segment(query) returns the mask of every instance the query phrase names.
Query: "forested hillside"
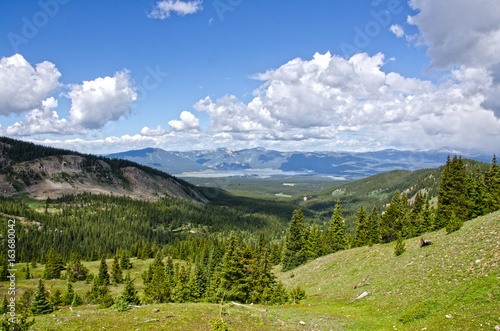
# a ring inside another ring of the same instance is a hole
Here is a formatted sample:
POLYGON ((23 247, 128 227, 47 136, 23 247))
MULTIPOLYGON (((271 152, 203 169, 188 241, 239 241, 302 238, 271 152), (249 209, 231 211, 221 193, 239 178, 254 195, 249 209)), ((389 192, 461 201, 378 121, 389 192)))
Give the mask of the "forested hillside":
POLYGON ((161 171, 128 161, 83 154, 71 151, 40 146, 31 143, 0 137, 0 195, 7 196, 25 194, 38 199, 54 198, 69 194, 88 192, 125 195, 145 199, 157 199, 162 196, 174 196, 193 201, 206 202, 206 198, 198 192, 195 186, 161 171))

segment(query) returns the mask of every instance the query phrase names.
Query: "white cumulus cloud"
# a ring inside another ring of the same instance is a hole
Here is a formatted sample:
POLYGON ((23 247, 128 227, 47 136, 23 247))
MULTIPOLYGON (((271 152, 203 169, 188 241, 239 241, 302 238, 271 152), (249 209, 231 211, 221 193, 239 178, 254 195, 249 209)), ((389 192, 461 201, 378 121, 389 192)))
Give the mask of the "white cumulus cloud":
POLYGON ((199 119, 194 116, 191 112, 187 111, 183 111, 180 115, 180 120, 172 120, 168 122, 168 125, 175 131, 196 131, 200 129, 200 124, 199 119))
POLYGON ((191 1, 171 0, 164 0, 156 3, 153 9, 148 15, 148 17, 156 19, 165 19, 171 16, 172 13, 182 16, 194 14, 202 10, 202 0, 191 1))
POLYGON ((493 111, 496 118, 500 118, 500 67, 500 2, 496 0, 479 0, 475 1, 459 0, 443 0, 439 1, 427 0, 410 0, 410 6, 419 12, 415 15, 408 18, 408 22, 418 27, 420 32, 419 39, 420 43, 428 46, 427 54, 431 57, 432 66, 442 69, 447 69, 459 66, 485 68, 494 81, 482 106, 493 111))
POLYGON ((405 34, 403 29, 400 25, 396 24, 391 25, 391 26, 389 30, 395 35, 399 38, 403 37, 405 34))
POLYGON ((490 151, 500 139, 500 122, 488 111, 481 107, 491 88, 492 80, 486 69, 461 67, 453 71, 437 85, 430 81, 405 77, 397 73, 385 73, 381 69, 384 63, 384 55, 380 53, 373 56, 357 54, 348 59, 328 54, 315 54, 312 60, 295 59, 274 70, 270 70, 254 77, 263 81, 262 85, 254 91, 254 98, 248 103, 244 103, 234 96, 228 95, 214 101, 208 96, 194 105, 195 109, 206 112, 210 117, 209 129, 212 134, 242 141, 281 142, 298 141, 340 149, 348 147, 359 150, 365 148, 390 147, 414 149, 419 148, 438 148, 444 145, 472 148, 473 146, 490 151), (486 135, 492 144, 483 142, 486 135))
POLYGON ((58 101, 52 97, 42 101, 42 105, 40 108, 36 108, 30 111, 25 117, 23 121, 19 121, 10 126, 5 129, 4 133, 10 136, 25 136, 35 134, 55 134, 60 135, 83 134, 86 132, 81 128, 75 127, 65 119, 60 119, 56 111, 52 110, 58 106, 58 101))
POLYGON ((24 112, 32 110, 41 106, 44 99, 59 86, 59 80, 61 74, 53 63, 46 61, 36 64, 34 67, 26 61, 22 55, 18 54, 9 57, 2 57, 0 60, 0 115, 20 114, 24 112))
POLYGON ((70 90, 67 95, 71 100, 70 119, 75 125, 79 125, 87 129, 100 129, 110 121, 115 121, 123 117, 127 117, 131 112, 130 104, 137 99, 136 89, 127 71, 126 70, 115 73, 113 77, 98 78, 92 81, 85 81, 81 84, 70 85, 70 90))
POLYGON ((146 126, 141 131, 141 135, 144 136, 153 137, 157 137, 165 135, 167 133, 164 129, 163 130, 159 124, 156 129, 153 129, 146 126))

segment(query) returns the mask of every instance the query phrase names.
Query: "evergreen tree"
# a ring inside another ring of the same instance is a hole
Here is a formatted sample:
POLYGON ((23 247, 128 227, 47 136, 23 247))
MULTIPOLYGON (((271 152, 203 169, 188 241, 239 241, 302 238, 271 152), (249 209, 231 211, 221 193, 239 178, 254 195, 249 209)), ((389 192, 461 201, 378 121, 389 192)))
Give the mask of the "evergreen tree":
POLYGON ((169 287, 173 287, 175 285, 175 281, 174 280, 175 276, 174 265, 171 257, 169 256, 168 255, 165 265, 165 270, 166 280, 169 287))
POLYGON ((394 241, 396 238, 398 230, 397 227, 398 219, 402 218, 403 214, 402 212, 402 208, 400 192, 396 191, 389 206, 384 214, 382 214, 379 227, 380 231, 381 238, 383 243, 388 243, 394 241))
POLYGON ((452 214, 446 226, 446 230, 447 234, 449 234, 458 230, 462 227, 463 223, 463 222, 461 219, 457 218, 454 212, 452 212, 452 214))
POLYGON ((137 294, 138 293, 134 286, 133 281, 130 277, 130 273, 129 275, 128 273, 125 279, 125 286, 121 296, 122 296, 124 300, 127 304, 136 305, 140 305, 140 300, 137 294))
POLYGON ((31 305, 31 311, 33 315, 40 315, 52 313, 53 309, 51 304, 47 298, 45 291, 45 287, 43 282, 40 278, 37 289, 31 305))
POLYGON ((87 292, 86 296, 89 302, 94 304, 98 304, 98 308, 108 308, 114 304, 113 300, 109 292, 108 285, 104 284, 102 286, 96 277, 92 284, 91 290, 87 292))
POLYGON ((197 263, 192 270, 188 286, 190 289, 192 298, 195 302, 199 302, 204 297, 206 289, 207 281, 202 265, 199 263, 197 263))
POLYGON ((500 165, 497 164, 497 160, 494 154, 491 164, 490 168, 485 174, 484 178, 485 188, 486 208, 486 212, 493 212, 500 209, 500 165))
POLYGON ((335 252, 346 249, 348 248, 348 244, 347 239, 345 233, 345 227, 346 229, 345 221, 342 215, 343 211, 339 200, 338 200, 335 207, 331 220, 330 219, 329 231, 328 231, 331 238, 330 243, 331 252, 335 252))
POLYGON ((379 215, 376 207, 374 206, 370 215, 368 218, 367 233, 368 244, 371 246, 371 245, 378 244, 380 240, 379 221, 379 215))
POLYGON ((164 268, 165 267, 162 261, 162 256, 160 251, 156 255, 154 260, 150 266, 150 273, 151 281, 147 283, 147 284, 144 290, 147 300, 151 302, 164 303, 169 301, 171 296, 170 292, 170 288, 167 282, 164 268))
POLYGON ((77 307, 82 305, 83 304, 83 300, 81 296, 77 293, 75 293, 72 301, 71 304, 72 307, 77 307))
POLYGON ((313 224, 309 231, 308 237, 307 240, 307 249, 306 254, 308 258, 310 258, 314 259, 320 256, 322 252, 322 240, 321 233, 318 226, 315 224, 313 224))
POLYGON ((395 252, 395 256, 398 256, 402 254, 406 251, 405 244, 401 233, 399 232, 398 231, 397 237, 394 254, 395 252))
POLYGON ((449 155, 447 161, 447 162, 443 170, 442 177, 438 194, 438 206, 435 229, 439 229, 443 228, 448 224, 452 214, 454 212, 456 217, 463 222, 467 219, 468 211, 468 203, 466 182, 465 167, 461 158, 454 156, 451 161, 449 155))
POLYGON ((127 253, 128 252, 124 251, 121 256, 120 261, 120 267, 122 271, 123 271, 127 270, 131 268, 130 258, 129 258, 127 253))
POLYGON ((102 256, 101 259, 98 274, 96 281, 97 286, 106 286, 110 284, 110 276, 108 272, 108 269, 104 256, 102 256))
POLYGON ((62 298, 62 305, 71 305, 72 302, 74 298, 75 293, 73 287, 72 283, 68 281, 67 288, 62 298))
POLYGON ((63 305, 63 301, 62 294, 60 290, 61 289, 56 289, 56 290, 49 300, 55 309, 57 309, 58 306, 63 305))
POLYGON ((419 234, 424 234, 424 233, 432 231, 434 227, 433 222, 433 208, 431 208, 430 203, 430 199, 428 195, 425 202, 424 208, 421 214, 421 220, 419 224, 420 226, 419 230, 419 234))
POLYGON ((69 264, 66 270, 66 273, 68 277, 69 281, 74 282, 78 281, 82 281, 86 279, 89 272, 87 268, 86 268, 78 257, 70 264, 69 264))
POLYGON ((191 297, 191 289, 189 285, 189 274, 183 266, 181 266, 178 275, 175 286, 173 292, 173 300, 178 303, 182 303, 190 301, 191 297))
POLYGON ((7 314, 9 311, 8 302, 5 294, 2 302, 2 303, 0 307, 0 314, 7 314))
POLYGON ((368 218, 365 210, 364 209, 363 205, 361 205, 359 210, 357 214, 356 230, 354 242, 355 243, 354 247, 360 247, 368 244, 369 243, 368 222, 368 218))
POLYGON ((7 257, 2 257, 2 268, 0 271, 0 281, 7 281, 10 279, 6 277, 10 276, 9 275, 9 271, 8 270, 9 268, 8 261, 7 257))
POLYGON ((32 278, 30 271, 29 264, 30 263, 26 263, 26 274, 25 279, 29 280, 30 279, 32 278))
POLYGON ((143 260, 145 260, 150 258, 154 255, 153 254, 150 243, 148 242, 146 242, 143 247, 142 249, 140 258, 143 260))
POLYGON ((272 301, 273 290, 276 288, 276 278, 271 269, 270 257, 267 249, 264 249, 259 257, 252 262, 250 266, 250 295, 249 302, 265 304, 272 301))
POLYGON ((123 282, 122 270, 120 266, 119 256, 115 255, 112 268, 112 272, 111 276, 113 283, 120 284, 123 282))
POLYGON ((292 219, 287 236, 283 252, 282 261, 282 270, 285 271, 292 269, 300 265, 306 261, 306 246, 304 237, 305 229, 303 214, 301 209, 299 209, 294 211, 292 219))
POLYGON ((56 253, 55 252, 53 248, 51 248, 45 256, 45 268, 43 276, 43 279, 59 279, 61 276, 61 272, 64 268, 64 264, 61 255, 56 253))
POLYGON ((227 300, 232 300, 242 302, 246 302, 249 286, 247 276, 244 269, 245 267, 243 258, 241 257, 242 253, 240 248, 238 247, 234 233, 231 233, 226 244, 226 250, 218 269, 215 274, 216 279, 212 279, 211 286, 214 285, 216 286, 214 293, 212 295, 212 300, 215 299, 218 301, 224 297, 227 300))
POLYGON ((471 179, 473 173, 469 173, 468 182, 473 181, 469 186, 469 190, 468 194, 470 201, 471 207, 469 215, 468 215, 470 219, 480 216, 484 215, 488 209, 488 206, 486 196, 486 189, 484 179, 484 177, 479 168, 478 168, 476 172, 475 178, 471 179))

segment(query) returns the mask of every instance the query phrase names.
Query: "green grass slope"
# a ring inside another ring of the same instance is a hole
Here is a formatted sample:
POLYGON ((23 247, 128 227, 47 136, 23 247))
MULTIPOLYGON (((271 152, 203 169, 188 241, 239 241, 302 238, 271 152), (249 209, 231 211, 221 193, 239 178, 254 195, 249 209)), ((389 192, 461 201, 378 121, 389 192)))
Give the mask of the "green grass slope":
POLYGON ((406 252, 397 258, 394 254, 395 243, 354 249, 325 256, 289 272, 279 274, 279 278, 290 288, 299 285, 307 291, 308 299, 298 307, 301 319, 310 322, 311 328, 323 330, 339 328, 358 330, 431 330, 493 330, 500 322, 500 211, 466 222, 460 231, 447 235, 444 230, 428 234, 424 237, 434 242, 431 246, 419 248, 419 238, 406 240, 406 252), (371 292, 368 296, 351 304, 347 304, 366 291, 371 292), (357 284, 368 284, 362 287, 354 288, 357 284))

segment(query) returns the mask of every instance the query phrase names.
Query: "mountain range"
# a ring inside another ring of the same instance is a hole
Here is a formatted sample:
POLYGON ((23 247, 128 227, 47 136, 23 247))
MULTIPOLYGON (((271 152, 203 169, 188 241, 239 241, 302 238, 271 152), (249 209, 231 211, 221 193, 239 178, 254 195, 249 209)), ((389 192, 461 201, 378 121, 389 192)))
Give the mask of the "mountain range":
MULTIPOLYGON (((268 175, 320 175, 331 176, 339 179, 354 180, 392 170, 407 170, 412 171, 425 168, 434 168, 444 164, 448 155, 462 154, 458 151, 444 148, 438 150, 416 151, 402 151, 391 149, 372 152, 283 152, 261 148, 257 148, 237 150, 226 148, 207 150, 182 152, 168 151, 158 148, 147 148, 106 155, 107 157, 128 160, 183 177, 194 177, 211 175, 245 175, 249 176, 268 175)), ((478 154, 461 155, 465 157, 489 163, 492 157, 478 154)))

